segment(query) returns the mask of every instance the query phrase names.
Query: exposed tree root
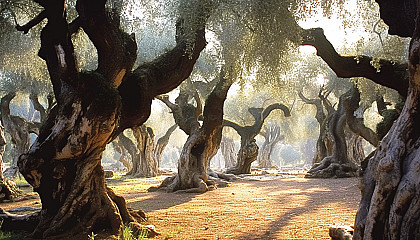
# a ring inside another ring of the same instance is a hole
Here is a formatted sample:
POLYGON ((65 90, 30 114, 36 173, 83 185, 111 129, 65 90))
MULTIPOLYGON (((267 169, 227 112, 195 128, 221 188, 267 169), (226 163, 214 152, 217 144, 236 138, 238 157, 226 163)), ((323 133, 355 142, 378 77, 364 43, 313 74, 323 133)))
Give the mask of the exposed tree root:
POLYGON ((12 200, 17 197, 21 194, 21 192, 17 187, 13 181, 6 179, 2 181, 0 179, 0 202, 4 200, 12 200))
POLYGON ((305 177, 310 178, 335 178, 333 177, 342 178, 353 177, 357 176, 357 171, 358 169, 354 164, 350 163, 339 164, 338 161, 334 160, 332 156, 328 156, 323 159, 319 164, 316 164, 310 169, 305 177))
POLYGON ((227 174, 219 172, 215 172, 211 170, 208 170, 207 180, 205 181, 196 174, 194 176, 192 180, 192 188, 184 189, 179 189, 180 181, 178 175, 175 175, 167 178, 162 182, 160 186, 156 187, 151 187, 147 190, 150 192, 157 191, 162 191, 180 193, 203 193, 207 191, 216 189, 219 187, 225 187, 229 186, 229 182, 233 181, 237 179, 235 175, 231 174, 227 174))

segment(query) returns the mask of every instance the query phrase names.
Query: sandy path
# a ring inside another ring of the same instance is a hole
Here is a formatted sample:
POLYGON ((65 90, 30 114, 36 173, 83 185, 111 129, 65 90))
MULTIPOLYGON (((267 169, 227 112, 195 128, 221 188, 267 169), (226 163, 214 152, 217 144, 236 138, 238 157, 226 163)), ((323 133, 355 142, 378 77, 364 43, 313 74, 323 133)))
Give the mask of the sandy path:
MULTIPOLYGON (((163 234, 156 239, 284 239, 328 239, 328 229, 330 225, 339 223, 352 224, 354 220, 360 198, 360 193, 357 186, 358 182, 357 178, 345 179, 306 179, 302 177, 293 177, 271 180, 237 180, 230 187, 217 189, 203 194, 178 194, 159 192, 146 193, 146 189, 150 186, 159 184, 165 178, 161 176, 156 178, 141 179, 112 180, 107 183, 119 194, 123 195, 126 199, 130 208, 143 209, 149 217, 149 223, 154 225, 163 234)), ((0 207, 8 209, 20 206, 29 206, 40 207, 39 199, 29 200, 11 203, 0 203, 0 207)))
POLYGON ((235 182, 229 187, 219 189, 199 195, 195 194, 172 194, 160 192, 148 193, 138 193, 134 191, 124 195, 132 208, 144 209, 149 217, 149 222, 154 225, 162 234, 159 239, 171 238, 176 239, 328 239, 328 229, 330 225, 339 223, 352 224, 354 220, 360 198, 360 193, 357 186, 358 182, 357 178, 347 179, 306 179, 302 177, 263 181, 241 180, 235 182))

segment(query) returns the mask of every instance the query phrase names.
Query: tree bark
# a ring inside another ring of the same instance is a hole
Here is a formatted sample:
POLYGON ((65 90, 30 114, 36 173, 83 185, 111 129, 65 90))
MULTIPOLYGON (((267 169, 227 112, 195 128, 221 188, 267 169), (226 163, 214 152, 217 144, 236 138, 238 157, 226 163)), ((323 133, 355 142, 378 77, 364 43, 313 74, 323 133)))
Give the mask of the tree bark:
POLYGON ((283 104, 276 103, 271 105, 264 109, 260 108, 249 108, 248 110, 255 120, 254 124, 249 126, 242 126, 234 122, 227 120, 223 120, 223 126, 233 127, 241 137, 241 146, 239 151, 237 155, 237 161, 236 165, 232 168, 227 169, 227 173, 238 175, 239 174, 247 174, 251 173, 251 164, 257 159, 258 153, 258 146, 255 140, 256 135, 260 133, 263 124, 265 120, 268 116, 273 110, 278 109, 282 110, 285 116, 288 117, 290 116, 290 110, 283 104))
POLYGON ((274 166, 272 161, 271 158, 271 154, 274 148, 284 137, 280 132, 280 127, 276 124, 269 124, 269 127, 265 126, 264 131, 260 132, 261 133, 259 134, 263 136, 265 140, 258 155, 258 159, 259 167, 264 168, 271 168, 274 166))
MULTIPOLYGON (((41 45, 39 56, 46 61, 57 102, 44 123, 37 139, 27 154, 22 155, 18 162, 19 170, 40 196, 42 203, 42 209, 39 215, 39 223, 33 231, 33 236, 39 238, 56 237, 89 232, 105 229, 111 233, 120 235, 123 223, 135 222, 132 212, 128 211, 123 198, 114 194, 112 190, 106 187, 103 171, 100 160, 106 145, 125 129, 142 125, 150 114, 151 101, 155 96, 171 91, 189 76, 200 53, 205 46, 204 28, 208 13, 198 6, 197 10, 202 21, 195 35, 194 48, 190 54, 186 55, 187 37, 181 32, 182 24, 178 25, 177 45, 154 61, 141 65, 131 73, 136 57, 137 47, 133 36, 122 32, 119 27, 119 18, 111 15, 105 9, 105 1, 91 0, 78 0, 75 6, 79 15, 70 25, 66 19, 65 0, 58 1, 37 1, 44 9, 40 15, 39 19, 47 18, 47 23, 41 33, 41 45), (79 26, 84 30, 98 51, 98 68, 94 71, 85 73, 78 72, 71 35, 79 26)), ((18 29, 27 29, 37 24, 37 19, 18 29)))
POLYGON ((132 169, 128 174, 136 177, 154 177, 158 175, 158 163, 155 157, 154 152, 154 135, 153 130, 149 127, 143 125, 139 127, 132 128, 134 135, 137 141, 137 145, 138 153, 139 157, 133 158, 132 169))
MULTIPOLYGON (((361 184, 362 197, 356 217, 354 239, 358 240, 363 239, 367 240, 372 239, 420 239, 420 225, 419 190, 417 186, 419 177, 420 156, 419 147, 420 134, 418 123, 420 115, 419 111, 420 85, 420 50, 419 13, 418 2, 411 1, 412 5, 410 11, 416 8, 417 16, 415 22, 416 30, 414 30, 409 49, 409 71, 410 81, 408 95, 403 109, 399 118, 382 141, 374 155, 369 161, 363 172, 363 176, 361 184)), ((396 20, 408 13, 403 9, 409 1, 394 2, 378 1, 382 18, 384 12, 390 12, 395 10, 396 20), (388 9, 388 4, 398 4, 399 8, 388 9)), ((386 23, 390 25, 390 29, 396 29, 405 22, 395 22, 388 18, 386 23)))
POLYGON ((321 88, 318 95, 320 99, 309 99, 304 96, 300 91, 298 95, 306 104, 310 104, 316 106, 316 113, 315 117, 319 125, 320 131, 319 136, 316 143, 316 151, 312 161, 312 165, 319 163, 326 157, 332 155, 332 141, 329 136, 328 132, 328 128, 327 124, 329 121, 328 119, 333 112, 335 112, 331 105, 327 99, 329 92, 323 93, 323 88, 321 88), (324 106, 327 110, 328 116, 324 113, 324 106))
POLYGON ((302 45, 309 45, 314 46, 317 50, 317 55, 321 57, 339 77, 345 78, 356 77, 364 77, 369 79, 380 85, 388 87, 397 91, 401 96, 406 97, 408 88, 408 76, 407 71, 408 67, 407 63, 397 63, 399 62, 384 59, 380 59, 379 62, 380 68, 378 69, 371 65, 372 57, 366 56, 343 56, 339 55, 323 33, 323 29, 319 28, 312 29, 303 30, 303 38, 302 45))
POLYGON ((173 177, 169 178, 163 182, 160 188, 166 188, 166 191, 171 192, 177 191, 180 192, 196 192, 201 193, 213 188, 217 187, 218 184, 223 184, 222 180, 208 176, 208 169, 211 158, 217 153, 222 137, 223 107, 228 91, 233 81, 225 76, 223 69, 220 74, 220 78, 218 83, 208 97, 205 104, 203 115, 204 118, 202 127, 192 129, 192 131, 183 147, 180 158, 178 162, 178 174, 173 177))

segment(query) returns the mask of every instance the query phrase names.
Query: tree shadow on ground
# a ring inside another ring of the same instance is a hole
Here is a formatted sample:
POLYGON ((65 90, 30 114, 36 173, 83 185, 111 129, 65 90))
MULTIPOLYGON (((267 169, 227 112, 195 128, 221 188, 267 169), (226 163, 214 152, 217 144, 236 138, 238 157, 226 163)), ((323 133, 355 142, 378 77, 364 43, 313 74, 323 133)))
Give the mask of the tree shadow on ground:
POLYGON ((124 196, 127 202, 128 207, 135 209, 140 209, 146 212, 146 213, 151 212, 157 210, 165 209, 188 202, 195 196, 198 194, 196 193, 183 193, 179 194, 173 193, 168 193, 160 191, 155 192, 151 192, 141 193, 132 194, 124 196), (139 198, 142 200, 135 200, 139 198))
MULTIPOLYGON (((330 179, 329 181, 324 179, 303 179, 298 189, 296 187, 295 183, 284 181, 282 186, 271 186, 263 187, 265 192, 269 193, 289 191, 291 192, 286 196, 276 196, 276 202, 280 205, 286 203, 290 204, 290 201, 294 201, 294 197, 298 196, 305 200, 303 204, 298 202, 294 203, 295 207, 287 209, 280 217, 271 222, 266 229, 258 229, 250 231, 237 238, 240 239, 284 239, 286 238, 278 238, 278 234, 283 231, 290 231, 286 227, 291 224, 294 218, 304 217, 302 215, 314 212, 331 204, 340 204, 340 207, 345 208, 355 208, 355 206, 350 204, 349 199, 353 199, 358 198, 356 201, 360 201, 360 196, 353 191, 359 191, 357 187, 357 179, 354 180, 350 186, 344 188, 336 187, 333 181, 349 181, 345 179, 330 179), (317 187, 313 188, 315 184, 317 187)), ((290 233, 291 237, 286 239, 312 239, 317 239, 307 235, 305 236, 300 235, 301 229, 297 229, 290 233)), ((249 183, 255 187, 261 188, 261 184, 254 182, 256 183, 249 183)), ((325 233, 325 238, 328 238, 328 230, 325 233)), ((322 221, 327 221, 329 219, 319 219, 322 221)), ((345 224, 354 224, 352 222, 345 224)), ((342 186, 342 184, 338 184, 338 186, 342 186)), ((311 226, 315 228, 319 226, 311 226)))

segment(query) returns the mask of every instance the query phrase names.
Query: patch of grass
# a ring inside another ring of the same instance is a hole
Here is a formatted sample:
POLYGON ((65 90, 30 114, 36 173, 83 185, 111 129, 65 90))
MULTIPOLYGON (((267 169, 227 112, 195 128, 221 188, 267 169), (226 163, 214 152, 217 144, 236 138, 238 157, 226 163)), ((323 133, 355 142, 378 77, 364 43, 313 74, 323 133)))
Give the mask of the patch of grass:
POLYGON ((97 233, 96 235, 93 231, 90 235, 88 235, 89 240, 94 240, 97 235, 97 233))
POLYGON ((6 232, 0 231, 0 240, 18 240, 23 239, 24 235, 22 233, 6 232))
POLYGON ((137 237, 136 237, 131 228, 131 227, 126 225, 123 229, 123 240, 144 240, 149 239, 148 236, 148 231, 149 230, 145 229, 140 230, 140 231, 137 237))

